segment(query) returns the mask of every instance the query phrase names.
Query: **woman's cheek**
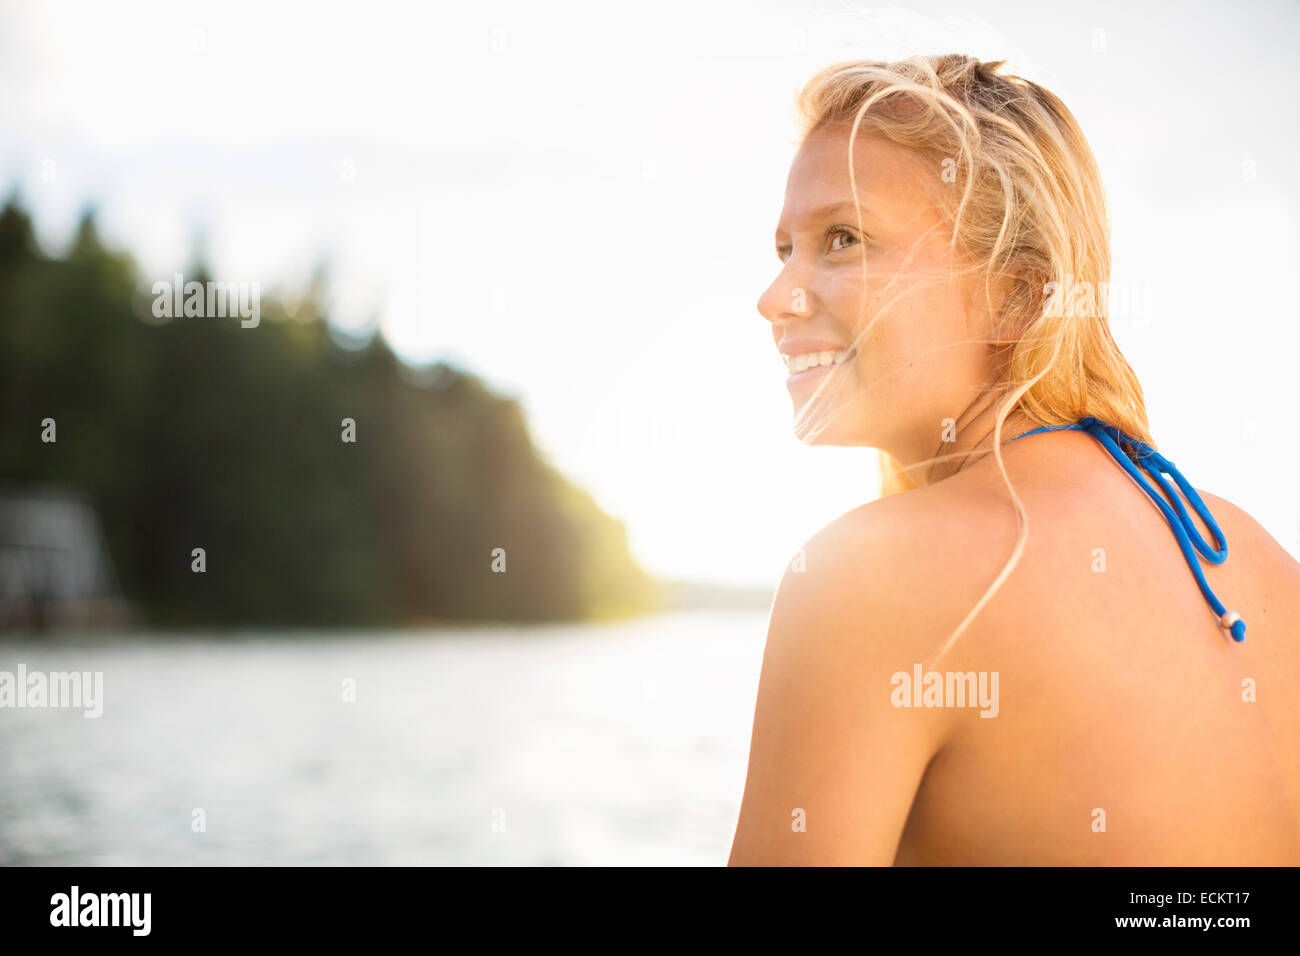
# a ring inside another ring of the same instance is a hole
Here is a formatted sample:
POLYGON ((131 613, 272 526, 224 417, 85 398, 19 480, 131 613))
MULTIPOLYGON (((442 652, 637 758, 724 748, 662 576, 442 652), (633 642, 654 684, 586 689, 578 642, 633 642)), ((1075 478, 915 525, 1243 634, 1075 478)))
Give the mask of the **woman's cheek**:
POLYGON ((827 277, 828 298, 834 301, 838 310, 847 304, 855 301, 861 293, 864 287, 861 274, 852 272, 848 270, 838 270, 827 277))

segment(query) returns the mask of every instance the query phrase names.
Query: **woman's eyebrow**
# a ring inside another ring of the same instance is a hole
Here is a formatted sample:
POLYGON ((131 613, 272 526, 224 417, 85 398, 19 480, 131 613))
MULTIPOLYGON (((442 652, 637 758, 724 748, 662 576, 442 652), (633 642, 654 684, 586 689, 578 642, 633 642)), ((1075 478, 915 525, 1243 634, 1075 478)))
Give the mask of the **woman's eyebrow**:
MULTIPOLYGON (((843 210, 848 210, 856 216, 855 204, 851 201, 844 201, 830 204, 811 211, 807 215, 808 219, 814 221, 832 217, 843 210)), ((779 224, 775 232, 778 237, 783 234, 783 229, 779 224)), ((867 218, 868 214, 867 207, 861 206, 863 218, 867 218)))

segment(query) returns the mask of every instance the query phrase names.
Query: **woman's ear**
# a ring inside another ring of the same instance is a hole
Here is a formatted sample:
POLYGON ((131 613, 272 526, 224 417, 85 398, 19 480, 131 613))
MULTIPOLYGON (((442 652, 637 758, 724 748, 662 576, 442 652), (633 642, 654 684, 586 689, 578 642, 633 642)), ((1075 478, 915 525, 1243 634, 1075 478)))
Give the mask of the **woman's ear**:
POLYGON ((988 328, 987 341, 992 350, 1014 345, 1022 339, 1035 317, 1035 310, 1041 308, 1041 290, 1044 284, 1036 278, 1022 274, 1004 277, 994 288, 1000 288, 1000 295, 995 298, 994 309, 988 316, 988 328))

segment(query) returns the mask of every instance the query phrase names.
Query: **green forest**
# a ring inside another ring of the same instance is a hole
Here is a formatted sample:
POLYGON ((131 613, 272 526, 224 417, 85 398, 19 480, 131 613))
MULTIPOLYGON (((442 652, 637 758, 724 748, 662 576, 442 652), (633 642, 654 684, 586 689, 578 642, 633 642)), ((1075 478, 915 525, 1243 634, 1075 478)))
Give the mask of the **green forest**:
MULTIPOLYGON (((43 253, 31 218, 14 197, 0 213, 0 479, 9 490, 56 486, 77 488, 97 510, 121 591, 144 623, 154 626, 225 625, 388 625, 467 620, 528 621, 592 620, 650 612, 661 606, 660 586, 632 559, 624 527, 539 455, 518 401, 496 394, 471 372, 445 363, 418 370, 405 366, 379 335, 353 347, 331 332, 320 295, 291 307, 263 293, 260 323, 250 329, 235 318, 186 317, 158 320, 149 315, 149 287, 128 253, 105 247, 88 212, 66 253, 43 253), (42 421, 56 422, 56 441, 42 441, 42 421), (206 552, 203 573, 191 569, 194 548, 206 552)), ((208 270, 197 263, 184 276, 204 281, 208 270)))

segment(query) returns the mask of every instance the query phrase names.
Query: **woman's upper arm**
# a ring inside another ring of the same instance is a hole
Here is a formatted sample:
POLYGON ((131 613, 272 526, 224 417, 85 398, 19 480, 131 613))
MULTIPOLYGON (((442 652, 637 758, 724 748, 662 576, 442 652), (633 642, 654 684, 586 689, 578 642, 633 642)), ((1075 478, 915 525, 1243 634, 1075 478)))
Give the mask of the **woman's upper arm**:
POLYGON ((930 622, 913 558, 901 554, 889 535, 852 512, 815 536, 804 549, 803 569, 787 570, 773 604, 757 699, 746 784, 729 865, 890 865, 920 781, 946 734, 948 715, 931 709, 894 706, 892 675, 922 661, 930 622))

